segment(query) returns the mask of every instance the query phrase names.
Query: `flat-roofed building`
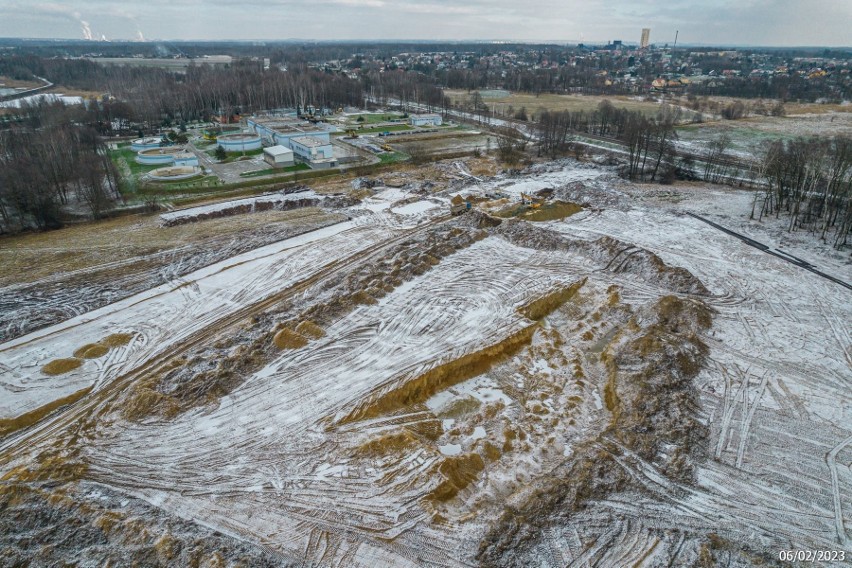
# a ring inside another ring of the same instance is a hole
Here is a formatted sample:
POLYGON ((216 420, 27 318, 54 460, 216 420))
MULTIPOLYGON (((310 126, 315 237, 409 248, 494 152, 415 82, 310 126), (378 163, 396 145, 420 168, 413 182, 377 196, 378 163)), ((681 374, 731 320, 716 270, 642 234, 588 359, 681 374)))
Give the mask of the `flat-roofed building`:
POLYGON ((412 126, 442 126, 442 117, 438 114, 414 114, 409 116, 409 121, 412 126))
POLYGON ((329 142, 325 142, 317 138, 309 136, 302 136, 289 139, 291 150, 298 158, 314 168, 324 168, 333 167, 337 164, 334 155, 333 147, 329 142))
POLYGON ((269 145, 281 145, 292 148, 290 140, 297 137, 311 137, 316 138, 326 143, 330 142, 329 130, 294 117, 274 117, 270 118, 252 118, 247 120, 248 126, 262 138, 269 145))
POLYGON ((285 167, 294 165, 294 152, 289 148, 280 145, 264 148, 264 160, 274 167, 285 167))

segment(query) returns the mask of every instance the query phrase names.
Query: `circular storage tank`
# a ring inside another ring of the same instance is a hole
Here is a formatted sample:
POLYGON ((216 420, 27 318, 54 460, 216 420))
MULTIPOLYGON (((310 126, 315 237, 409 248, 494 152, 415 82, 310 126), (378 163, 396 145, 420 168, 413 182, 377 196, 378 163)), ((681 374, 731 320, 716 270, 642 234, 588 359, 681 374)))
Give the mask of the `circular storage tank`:
POLYGON ((211 140, 215 140, 219 136, 224 135, 230 133, 237 133, 241 132, 241 128, 237 126, 221 126, 217 127, 213 127, 205 129, 202 132, 205 139, 211 140))
POLYGON ((164 182, 185 180, 197 177, 203 173, 201 167, 185 166, 170 166, 153 170, 147 174, 150 180, 158 182, 164 182))
POLYGON ((237 133, 235 134, 225 134, 217 137, 217 144, 223 147, 226 152, 241 152, 255 150, 262 148, 261 137, 253 133, 237 133))
POLYGON ((142 138, 131 141, 131 149, 136 152, 144 151, 145 150, 159 148, 162 140, 161 138, 149 137, 151 138, 142 138))
POLYGON ((169 165, 175 163, 176 156, 186 154, 185 148, 181 147, 157 147, 140 151, 135 158, 136 162, 145 165, 169 165))

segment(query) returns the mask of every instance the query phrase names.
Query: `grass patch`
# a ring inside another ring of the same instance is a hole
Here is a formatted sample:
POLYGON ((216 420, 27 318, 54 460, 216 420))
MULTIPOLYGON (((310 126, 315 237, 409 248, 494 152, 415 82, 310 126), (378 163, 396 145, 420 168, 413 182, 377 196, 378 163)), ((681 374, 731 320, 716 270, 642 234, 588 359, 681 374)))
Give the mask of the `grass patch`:
POLYGON ((365 114, 353 115, 347 118, 347 124, 353 126, 361 124, 366 125, 388 122, 396 120, 402 120, 403 115, 400 113, 394 113, 374 114, 369 113, 365 114), (359 118, 364 119, 359 122, 359 118))
POLYGON ((42 372, 47 375, 55 376, 67 373, 81 366, 83 362, 80 358, 64 358, 52 360, 42 367, 42 372))
POLYGON ((90 386, 65 397, 58 399, 29 412, 12 419, 0 419, 0 437, 10 433, 29 426, 38 422, 48 414, 54 410, 64 405, 73 403, 80 399, 89 393, 94 388, 90 386))
POLYGON ((241 173, 240 177, 246 178, 257 177, 290 172, 309 170, 310 168, 307 164, 301 163, 282 168, 271 168, 241 173))
POLYGON ((403 124, 399 124, 401 125, 383 126, 371 128, 365 128, 355 131, 359 134, 369 134, 386 132, 390 132, 409 131, 414 130, 411 126, 403 124))
POLYGON ((137 163, 135 159, 137 154, 128 146, 114 150, 108 152, 110 159, 119 166, 122 162, 126 163, 131 174, 137 179, 141 176, 163 165, 146 165, 137 163))
POLYGON ((111 348, 127 345, 136 335, 132 333, 114 333, 102 339, 99 343, 111 348))
POLYGON ((407 154, 400 152, 393 151, 395 152, 387 152, 383 153, 378 156, 382 165, 395 163, 403 161, 409 158, 407 154))
POLYGON ((577 213, 582 210, 581 206, 575 203, 569 202, 556 201, 541 206, 537 209, 533 209, 524 213, 523 218, 527 220, 536 222, 560 220, 577 213))
MULTIPOLYGON (((539 94, 493 90, 483 96, 488 107, 496 112, 508 114, 510 105, 515 112, 524 107, 528 115, 537 113, 541 110, 553 111, 590 112, 595 111, 602 100, 608 100, 617 108, 625 108, 632 111, 640 111, 647 115, 656 114, 660 108, 659 102, 651 101, 641 101, 631 97, 619 96, 570 95, 543 93, 539 94)), ((465 104, 470 101, 470 93, 465 90, 456 90, 448 89, 443 92, 450 98, 453 104, 465 104)))
POLYGON ((74 352, 74 357, 82 359, 94 359, 99 358, 107 354, 109 350, 108 346, 96 343, 94 344, 87 344, 81 347, 74 352))
POLYGON ((241 160, 239 158, 257 156, 263 154, 263 148, 256 149, 243 152, 244 151, 227 152, 227 156, 224 160, 218 161, 216 154, 217 144, 204 151, 206 154, 221 164, 226 164, 241 160))
POLYGON ((227 153, 232 155, 238 158, 244 156, 252 156, 261 155, 263 152, 263 148, 253 149, 255 150, 227 152, 227 153))
POLYGON ((536 209, 529 205, 515 204, 508 207, 493 214, 502 218, 512 218, 517 217, 525 220, 537 222, 560 220, 572 215, 582 210, 580 205, 570 202, 555 201, 555 202, 544 204, 536 209))

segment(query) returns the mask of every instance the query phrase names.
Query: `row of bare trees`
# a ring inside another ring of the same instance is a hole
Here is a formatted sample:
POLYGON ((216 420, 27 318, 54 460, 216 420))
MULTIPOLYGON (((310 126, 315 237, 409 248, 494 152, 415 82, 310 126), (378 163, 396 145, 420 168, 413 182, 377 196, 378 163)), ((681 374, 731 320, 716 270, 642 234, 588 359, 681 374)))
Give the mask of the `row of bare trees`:
POLYGON ((147 123, 155 127, 166 121, 187 121, 207 118, 212 114, 227 114, 285 107, 303 109, 310 105, 331 108, 348 105, 361 106, 364 100, 361 81, 337 74, 324 73, 301 64, 296 64, 283 71, 275 67, 265 71, 255 63, 236 61, 228 67, 212 67, 208 65, 191 65, 182 73, 157 68, 101 65, 84 59, 43 59, 29 57, 17 59, 18 65, 28 65, 34 75, 44 76, 55 83, 79 89, 110 94, 123 103, 112 110, 120 118, 147 123))
POLYGON ((680 108, 663 106, 655 116, 616 107, 604 99, 594 112, 546 111, 540 113, 536 128, 540 152, 553 156, 568 150, 578 134, 599 136, 617 139, 625 145, 628 155, 628 163, 625 175, 630 179, 671 179, 674 173, 675 163, 674 142, 677 136, 674 128, 680 117, 680 108))
POLYGON ((42 230, 62 226, 61 206, 80 203, 96 218, 101 217, 107 208, 119 197, 117 171, 107 155, 102 140, 92 128, 76 126, 70 123, 34 128, 28 125, 18 125, 0 132, 0 232, 14 232, 30 228, 42 230))
POLYGON ((852 139, 848 136, 837 136, 829 138, 817 138, 774 141, 766 145, 757 165, 757 177, 765 182, 765 192, 754 201, 752 217, 756 214, 760 219, 768 215, 775 215, 777 219, 784 215, 789 217, 789 230, 806 230, 819 235, 823 242, 830 242, 838 249, 847 246, 852 226, 852 139))

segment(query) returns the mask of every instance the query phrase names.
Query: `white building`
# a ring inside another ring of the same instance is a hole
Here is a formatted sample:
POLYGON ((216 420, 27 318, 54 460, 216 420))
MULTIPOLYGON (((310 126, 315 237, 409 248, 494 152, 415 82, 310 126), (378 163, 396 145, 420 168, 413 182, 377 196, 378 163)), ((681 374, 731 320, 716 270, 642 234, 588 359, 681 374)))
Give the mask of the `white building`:
POLYGON ((336 165, 336 161, 334 158, 333 146, 329 143, 311 136, 294 137, 289 140, 290 146, 294 154, 313 168, 321 168, 332 167, 336 165))
POLYGON ((415 114, 410 116, 409 121, 412 126, 442 126, 442 117, 438 114, 415 114))
POLYGON ((265 148, 263 152, 265 161, 274 167, 285 167, 294 165, 294 152, 290 149, 280 145, 265 148))

